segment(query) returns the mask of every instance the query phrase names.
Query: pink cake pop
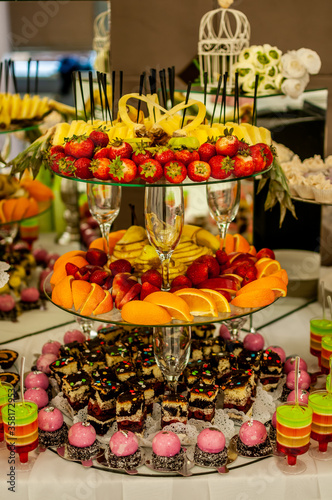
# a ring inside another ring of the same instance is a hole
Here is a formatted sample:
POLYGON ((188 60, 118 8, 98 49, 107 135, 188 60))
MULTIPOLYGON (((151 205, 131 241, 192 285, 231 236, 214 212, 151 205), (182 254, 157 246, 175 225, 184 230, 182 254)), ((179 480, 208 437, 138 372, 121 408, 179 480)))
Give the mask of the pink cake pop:
POLYGON ((280 358, 282 363, 285 363, 286 359, 286 355, 284 349, 278 346, 270 346, 266 348, 278 354, 280 358))
MULTIPOLYGON (((298 382, 299 389, 307 389, 310 387, 311 379, 310 375, 305 371, 300 369, 299 373, 299 377, 298 382)), ((288 373, 286 381, 286 385, 289 389, 294 390, 295 388, 295 371, 292 371, 288 373)))
POLYGON ((264 347, 264 339, 262 335, 260 333, 256 332, 257 333, 250 332, 244 337, 243 344, 244 348, 255 352, 262 350, 264 347))
POLYGON ((245 446, 252 447, 258 445, 266 441, 267 436, 267 432, 265 426, 260 422, 256 420, 251 420, 242 424, 239 433, 239 437, 242 442, 245 446))
POLYGON ((76 341, 80 343, 83 343, 86 339, 85 335, 80 331, 76 329, 68 331, 67 331, 64 336, 64 344, 67 344, 76 341))
POLYGON ((44 407, 48 404, 49 400, 48 396, 45 390, 39 387, 35 388, 30 388, 25 391, 24 396, 25 400, 30 401, 31 401, 37 404, 38 408, 39 409, 40 409, 44 407))
POLYGON ((48 388, 49 384, 49 380, 46 374, 40 371, 32 371, 26 376, 24 384, 27 389, 39 387, 45 390, 48 388))
POLYGON ((208 453, 219 453, 225 448, 226 440, 224 434, 217 429, 207 428, 202 430, 199 435, 197 439, 197 445, 201 451, 208 453))
MULTIPOLYGON (((303 389, 300 389, 298 395, 299 403, 308 404, 309 392, 303 389)), ((294 390, 290 392, 287 398, 287 402, 294 402, 295 404, 295 390, 294 390)))
POLYGON ((71 445, 80 448, 89 447, 95 442, 96 438, 96 432, 93 426, 87 423, 78 422, 71 427, 68 433, 68 440, 71 445))
MULTIPOLYGON (((287 374, 292 371, 295 370, 295 356, 292 356, 286 359, 284 367, 284 372, 287 374)), ((299 369, 305 371, 307 371, 307 365, 305 361, 301 358, 299 360, 299 369)))
POLYGON ((171 457, 176 455, 180 452, 181 448, 181 443, 179 437, 174 433, 170 431, 160 431, 154 436, 152 443, 152 449, 155 454, 161 456, 167 457, 171 457))
POLYGON ((50 374, 51 372, 49 368, 49 365, 54 362, 57 358, 58 357, 54 354, 49 353, 51 354, 43 354, 37 359, 36 366, 38 371, 41 371, 47 374, 50 374))
POLYGON ((0 295, 0 311, 5 312, 9 312, 13 309, 15 308, 16 303, 14 299, 11 295, 7 294, 3 294, 5 295, 0 295))
POLYGON ((274 427, 275 430, 277 425, 276 415, 276 411, 275 411, 272 417, 272 418, 271 422, 273 427, 274 427))
POLYGON ((129 456, 135 453, 138 449, 138 440, 136 436, 133 432, 129 431, 118 431, 111 437, 109 445, 112 453, 119 457, 129 456))
POLYGON ((221 324, 219 331, 219 336, 225 340, 229 340, 231 339, 231 335, 229 331, 229 330, 225 324, 221 324))
POLYGON ((24 302, 33 303, 31 302, 36 302, 39 300, 40 296, 40 294, 37 288, 33 287, 29 287, 21 290, 21 300, 24 302))
POLYGON ((42 430, 48 432, 52 432, 56 431, 62 427, 63 423, 63 416, 60 410, 56 408, 52 407, 47 407, 40 410, 38 414, 38 427, 42 430))
POLYGON ((44 344, 42 348, 42 354, 53 354, 57 356, 59 355, 59 350, 61 346, 60 342, 51 340, 44 344))

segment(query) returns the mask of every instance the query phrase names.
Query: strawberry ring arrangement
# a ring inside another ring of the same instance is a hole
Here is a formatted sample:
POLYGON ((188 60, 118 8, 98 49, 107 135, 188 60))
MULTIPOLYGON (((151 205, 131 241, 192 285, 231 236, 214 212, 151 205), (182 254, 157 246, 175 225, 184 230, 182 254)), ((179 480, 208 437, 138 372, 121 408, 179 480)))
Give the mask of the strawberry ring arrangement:
POLYGON ((119 100, 119 119, 110 123, 94 120, 89 123, 82 121, 74 121, 70 124, 59 124, 50 138, 50 146, 46 151, 45 157, 48 165, 57 175, 93 183, 103 182, 134 186, 179 184, 186 185, 201 183, 221 182, 226 180, 247 178, 267 172, 272 166, 274 153, 271 147, 271 135, 267 129, 247 124, 225 123, 214 123, 210 126, 204 123, 205 115, 205 107, 201 102, 191 99, 168 110, 160 106, 156 95, 142 96, 138 94, 128 94, 119 100), (131 97, 147 103, 150 116, 141 119, 142 123, 135 123, 127 102, 131 97), (187 117, 182 128, 179 112, 194 105, 198 107, 197 117, 187 117))

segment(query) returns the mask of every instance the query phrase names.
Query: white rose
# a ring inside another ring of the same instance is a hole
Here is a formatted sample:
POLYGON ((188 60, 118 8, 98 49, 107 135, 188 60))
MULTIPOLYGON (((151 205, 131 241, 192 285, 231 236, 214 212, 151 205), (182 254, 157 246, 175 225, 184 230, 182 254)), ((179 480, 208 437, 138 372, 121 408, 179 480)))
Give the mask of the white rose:
POLYGON ((275 91, 276 89, 275 79, 269 77, 263 76, 263 78, 260 78, 259 84, 258 87, 258 93, 261 94, 268 94, 275 91))
POLYGON ((4 287, 5 285, 9 280, 9 274, 5 271, 8 271, 10 267, 11 266, 7 263, 2 261, 0 261, 0 288, 4 287))
POLYGON ((301 78, 305 75, 306 69, 305 67, 299 59, 295 51, 291 51, 286 54, 282 55, 281 60, 281 71, 284 77, 292 79, 297 79, 301 78))
POLYGON ((238 71, 239 77, 239 82, 241 83, 248 75, 255 76, 255 69, 253 65, 249 63, 241 63, 239 62, 233 65, 233 67, 234 73, 238 71))
POLYGON ((253 94, 255 89, 255 74, 251 75, 247 75, 247 77, 245 77, 241 83, 243 91, 248 93, 253 94))
POLYGON ((276 89, 280 90, 281 92, 281 87, 282 83, 285 79, 283 75, 279 73, 276 77, 275 79, 275 83, 276 89))
POLYGON ((263 49, 264 51, 271 60, 272 64, 279 62, 282 54, 282 51, 277 48, 276 46, 272 46, 268 44, 264 44, 263 47, 263 49))
POLYGON ((305 88, 304 82, 301 80, 292 78, 288 78, 283 81, 283 82, 281 86, 281 91, 286 95, 290 97, 295 99, 299 97, 303 92, 305 88))
POLYGON ((267 67, 266 65, 264 72, 267 77, 272 78, 276 78, 276 77, 279 73, 279 69, 278 65, 268 65, 267 67))
POLYGON ((310 49, 302 48, 297 51, 297 53, 298 57, 307 70, 310 74, 315 74, 319 73, 321 66, 321 60, 318 54, 314 51, 310 49))

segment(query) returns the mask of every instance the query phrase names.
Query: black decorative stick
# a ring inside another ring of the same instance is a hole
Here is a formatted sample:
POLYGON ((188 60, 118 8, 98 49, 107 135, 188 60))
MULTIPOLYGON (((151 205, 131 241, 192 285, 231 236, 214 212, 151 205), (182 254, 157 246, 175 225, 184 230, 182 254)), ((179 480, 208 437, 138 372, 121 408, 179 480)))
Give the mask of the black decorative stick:
MULTIPOLYGON (((14 61, 13 60, 11 65, 12 69, 12 74, 13 80, 14 90, 16 94, 18 93, 18 89, 16 77, 14 63, 14 61)), ((2 61, 1 63, 0 76, 2 72, 2 61)), ((0 84, 1 82, 1 75, 0 77, 0 84)))
MULTIPOLYGON (((185 104, 188 104, 188 102, 190 94, 192 82, 190 80, 188 83, 186 95, 185 104)), ((181 125, 181 129, 182 129, 184 124, 186 113, 187 108, 185 108, 183 112, 182 122, 181 125)))
POLYGON ((206 107, 207 95, 207 90, 208 78, 208 74, 206 70, 203 75, 204 83, 204 104, 206 107))
POLYGON ((115 83, 116 73, 113 69, 112 74, 112 115, 115 119, 116 114, 115 116, 115 83))
POLYGON ((223 122, 225 126, 226 120, 226 110, 227 90, 227 84, 228 72, 226 72, 224 73, 223 82, 223 122))
POLYGON ((237 122, 238 124, 238 118, 239 118, 237 113, 238 109, 237 110, 238 102, 238 72, 236 72, 235 75, 235 86, 234 95, 233 118, 233 122, 235 123, 237 122))
POLYGON ((106 110, 106 123, 107 121, 107 110, 108 112, 111 123, 112 127, 113 125, 113 115, 110 110, 108 98, 107 93, 107 77, 106 73, 104 73, 100 76, 102 76, 102 82, 104 93, 105 102, 106 110))
POLYGON ((222 75, 219 76, 219 77, 217 89, 213 110, 212 116, 211 117, 210 126, 212 126, 216 109, 217 103, 219 97, 221 85, 222 79, 222 75))
POLYGON ((35 87, 34 92, 36 96, 38 93, 39 76, 39 62, 40 61, 36 60, 36 65, 35 82, 35 87))
POLYGON ((3 70, 3 63, 1 60, 0 65, 0 92, 1 90, 2 74, 3 70))
POLYGON ((102 93, 101 75, 99 71, 97 71, 97 79, 99 92, 100 104, 101 104, 102 120, 105 121, 104 112, 103 98, 102 93))
POLYGON ((10 60, 5 60, 5 92, 7 95, 8 91, 9 81, 9 76, 10 60))
POLYGON ((160 71, 159 70, 159 75, 160 79, 161 89, 163 101, 163 105, 166 110, 167 108, 167 96, 166 83, 166 79, 165 70, 164 69, 160 71))
POLYGON ((93 78, 92 71, 89 71, 89 86, 90 102, 91 118, 91 124, 93 124, 94 114, 94 97, 93 82, 93 78))
POLYGON ((259 74, 256 74, 255 79, 254 98, 253 110, 252 121, 252 125, 256 125, 257 123, 257 94, 259 78, 259 74))
POLYGON ((29 58, 27 65, 27 93, 29 96, 30 92, 30 72, 31 62, 31 58, 29 58))
MULTIPOLYGON (((139 95, 141 96, 143 92, 143 89, 145 77, 145 72, 144 72, 140 75, 139 90, 139 95)), ((141 104, 141 100, 138 100, 137 115, 137 123, 139 123, 139 119, 141 104)))
POLYGON ((79 81, 81 95, 83 106, 84 111, 85 121, 87 121, 87 116, 85 102, 83 88, 82 80, 82 76, 80 71, 78 71, 79 81))
POLYGON ((77 103, 77 99, 76 82, 76 75, 74 71, 73 71, 71 75, 72 81, 73 92, 74 100, 75 112, 76 122, 78 119, 77 103))
POLYGON ((119 95, 120 97, 119 96, 120 100, 123 94, 123 72, 124 71, 120 70, 119 87, 119 95))

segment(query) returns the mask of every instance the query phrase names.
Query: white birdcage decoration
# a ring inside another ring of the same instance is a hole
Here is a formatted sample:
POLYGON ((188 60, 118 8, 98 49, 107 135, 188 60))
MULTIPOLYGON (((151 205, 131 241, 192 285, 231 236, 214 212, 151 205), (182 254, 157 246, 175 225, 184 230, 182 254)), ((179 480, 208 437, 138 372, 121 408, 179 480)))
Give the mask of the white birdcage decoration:
POLYGON ((94 65, 95 70, 104 73, 108 73, 109 69, 110 49, 110 16, 111 14, 110 7, 107 11, 103 12, 96 17, 94 23, 94 29, 93 48, 96 52, 96 57, 94 65))
POLYGON ((200 24, 199 35, 198 52, 200 68, 200 76, 201 86, 204 87, 204 72, 207 72, 207 89, 216 88, 218 84, 219 76, 228 71, 227 91, 231 91, 234 85, 233 66, 237 61, 239 55, 243 48, 249 47, 250 41, 250 25, 246 16, 238 10, 220 8, 215 10, 207 12, 202 18, 200 24))

